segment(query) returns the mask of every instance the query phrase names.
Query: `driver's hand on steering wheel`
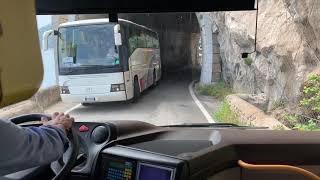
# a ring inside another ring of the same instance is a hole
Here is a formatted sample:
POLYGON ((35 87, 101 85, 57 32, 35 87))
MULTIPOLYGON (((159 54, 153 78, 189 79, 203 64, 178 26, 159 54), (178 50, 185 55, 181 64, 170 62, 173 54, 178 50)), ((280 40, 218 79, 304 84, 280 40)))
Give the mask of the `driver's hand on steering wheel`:
POLYGON ((64 130, 65 132, 69 130, 72 126, 74 122, 74 118, 69 115, 70 114, 65 114, 61 112, 57 112, 53 113, 51 121, 46 118, 41 118, 41 120, 43 123, 43 125, 48 126, 48 125, 51 126, 57 127, 64 130))

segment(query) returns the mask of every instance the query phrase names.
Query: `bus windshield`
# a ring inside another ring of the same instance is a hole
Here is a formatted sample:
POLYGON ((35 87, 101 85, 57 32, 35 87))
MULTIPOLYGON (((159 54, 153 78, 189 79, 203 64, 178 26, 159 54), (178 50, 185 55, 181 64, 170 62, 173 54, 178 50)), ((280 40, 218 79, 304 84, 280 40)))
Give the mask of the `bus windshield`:
POLYGON ((89 25, 73 26, 67 27, 63 27, 59 29, 58 51, 59 65, 59 71, 60 75, 86 74, 93 73, 102 73, 106 70, 113 68, 119 67, 120 64, 118 50, 116 45, 115 47, 114 36, 114 24, 100 24, 94 25, 89 25))

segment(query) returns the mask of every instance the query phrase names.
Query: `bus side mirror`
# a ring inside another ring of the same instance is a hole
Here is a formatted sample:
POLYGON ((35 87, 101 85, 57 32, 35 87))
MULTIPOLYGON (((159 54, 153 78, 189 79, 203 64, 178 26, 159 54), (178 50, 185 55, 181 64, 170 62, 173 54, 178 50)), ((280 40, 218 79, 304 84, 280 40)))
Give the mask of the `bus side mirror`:
POLYGON ((59 35, 59 31, 57 30, 53 30, 53 34, 56 36, 59 35))
POLYGON ((115 45, 118 46, 122 45, 122 42, 120 30, 120 25, 118 24, 117 23, 114 27, 114 33, 115 45))
POLYGON ((43 40, 42 44, 43 50, 47 50, 48 48, 48 44, 49 36, 53 34, 54 35, 59 35, 59 32, 56 30, 49 30, 45 32, 44 32, 43 36, 43 40))
POLYGON ((53 30, 49 30, 49 31, 44 32, 43 36, 43 40, 42 44, 43 50, 47 50, 48 48, 48 41, 49 37, 54 31, 53 30))

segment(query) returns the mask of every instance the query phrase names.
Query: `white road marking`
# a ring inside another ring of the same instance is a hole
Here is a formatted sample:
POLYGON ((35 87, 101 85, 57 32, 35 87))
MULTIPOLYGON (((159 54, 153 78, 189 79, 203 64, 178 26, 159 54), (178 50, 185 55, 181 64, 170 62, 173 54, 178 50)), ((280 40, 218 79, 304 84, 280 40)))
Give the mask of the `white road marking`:
POLYGON ((191 96, 194 101, 205 117, 209 123, 215 123, 215 122, 209 113, 204 107, 196 96, 193 90, 193 86, 195 82, 196 81, 192 81, 189 85, 189 92, 191 96))
POLYGON ((75 109, 81 106, 81 103, 78 104, 69 109, 64 112, 64 114, 68 114, 75 109))

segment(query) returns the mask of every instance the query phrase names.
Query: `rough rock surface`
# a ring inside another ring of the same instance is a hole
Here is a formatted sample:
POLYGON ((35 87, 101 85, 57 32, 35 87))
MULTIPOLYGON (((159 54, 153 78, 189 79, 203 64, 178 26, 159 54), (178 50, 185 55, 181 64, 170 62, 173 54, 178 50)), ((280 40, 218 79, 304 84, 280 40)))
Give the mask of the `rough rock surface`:
POLYGON ((320 49, 320 0, 259 0, 259 7, 257 45, 257 52, 250 55, 253 61, 250 66, 241 57, 241 53, 246 52, 252 52, 254 49, 255 24, 256 11, 238 12, 220 12, 210 13, 211 20, 218 27, 218 38, 220 45, 221 56, 223 65, 223 76, 226 81, 230 83, 237 92, 244 93, 265 93, 269 103, 269 109, 273 102, 280 100, 285 100, 292 104, 297 103, 300 93, 300 89, 307 75, 319 65, 320 49))

